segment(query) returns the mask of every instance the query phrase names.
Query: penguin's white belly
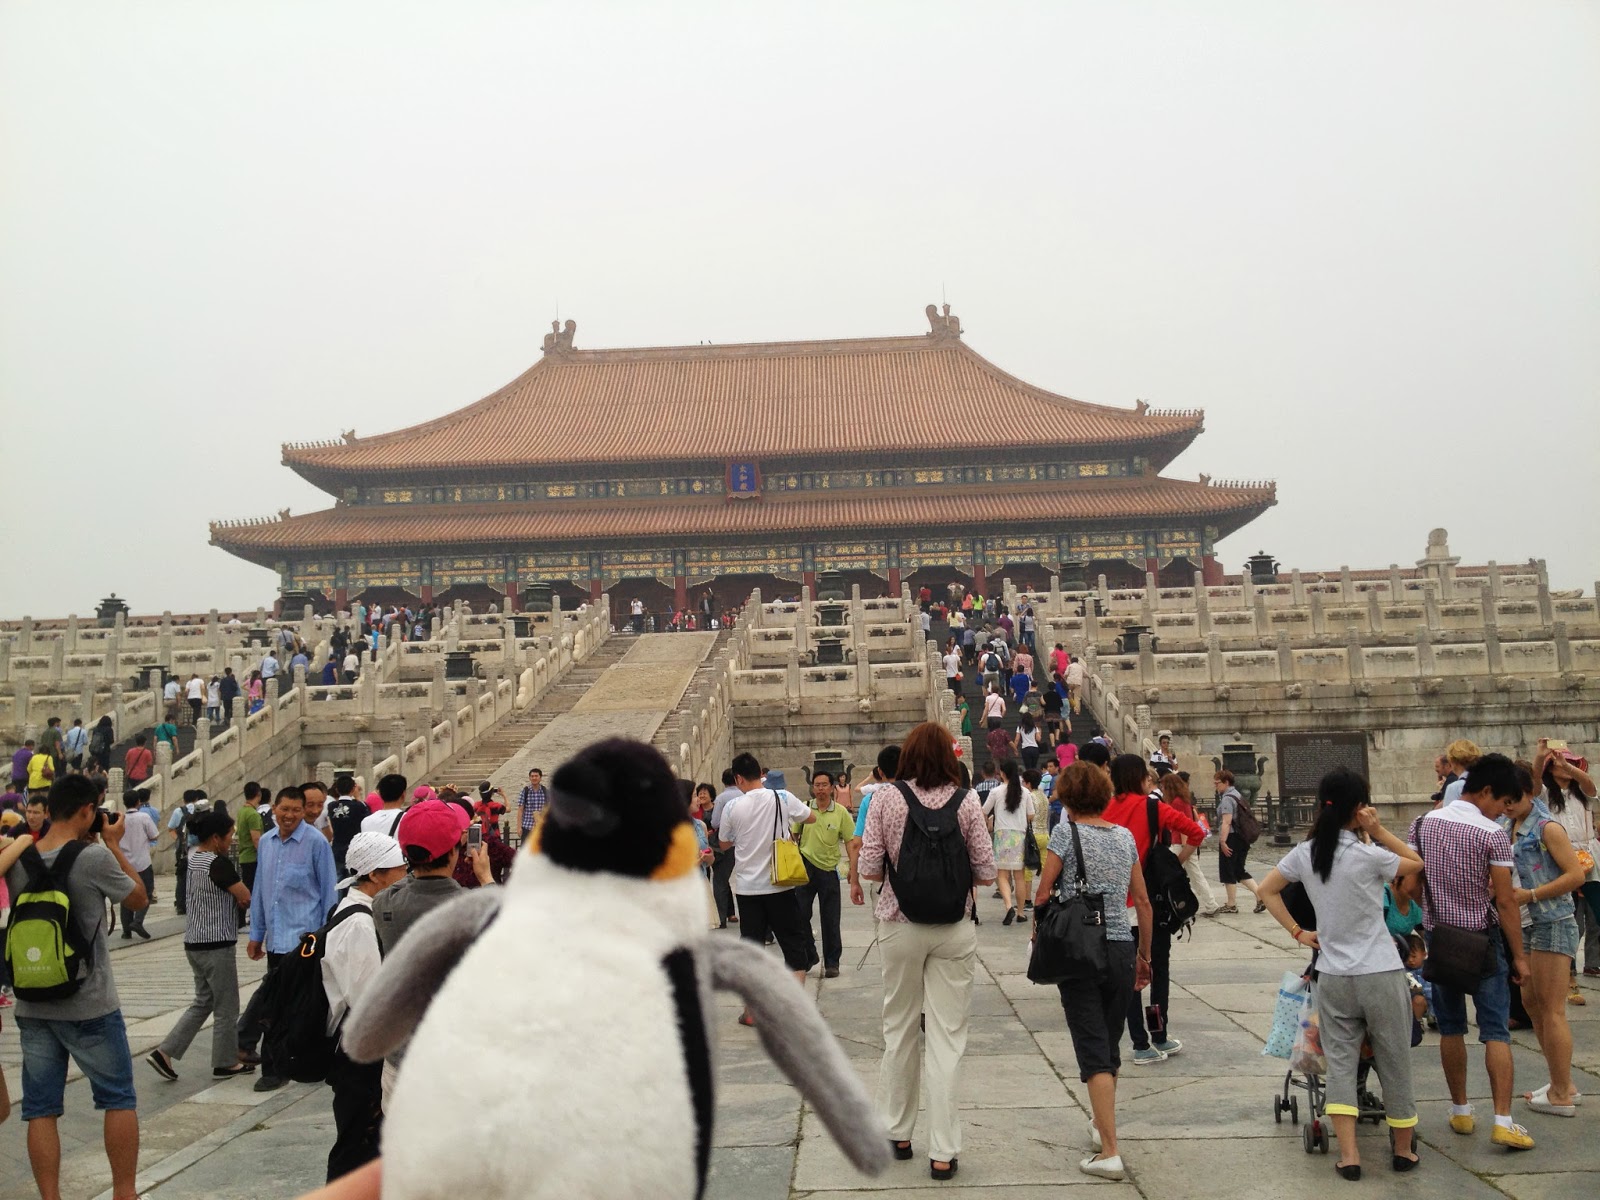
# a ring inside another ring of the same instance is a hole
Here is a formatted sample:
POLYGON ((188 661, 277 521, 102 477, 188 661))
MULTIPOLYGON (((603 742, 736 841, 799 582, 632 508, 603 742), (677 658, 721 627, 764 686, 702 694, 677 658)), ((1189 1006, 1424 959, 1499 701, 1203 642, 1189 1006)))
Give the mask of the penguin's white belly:
POLYGON ((606 936, 589 922, 528 924, 502 919, 486 930, 436 997, 406 1054, 383 1131, 384 1200, 463 1200, 466 1179, 473 1200, 672 1198, 697 1194, 697 1125, 674 994, 662 958, 674 947, 658 936, 606 936))

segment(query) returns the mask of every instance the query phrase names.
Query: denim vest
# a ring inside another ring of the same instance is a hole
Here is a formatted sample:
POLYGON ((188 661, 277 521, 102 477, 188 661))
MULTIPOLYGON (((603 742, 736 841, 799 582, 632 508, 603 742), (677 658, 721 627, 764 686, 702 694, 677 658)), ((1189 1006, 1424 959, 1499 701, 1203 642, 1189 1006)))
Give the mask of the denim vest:
MULTIPOLYGON (((1521 887, 1532 890, 1559 879, 1563 873, 1545 847, 1542 836, 1545 823, 1555 820, 1542 798, 1534 802, 1520 834, 1513 834, 1514 823, 1506 819, 1507 835, 1512 835, 1514 859, 1521 887)), ((1532 923, 1555 922, 1574 914, 1573 898, 1568 894, 1531 902, 1525 906, 1528 921, 1532 923)))

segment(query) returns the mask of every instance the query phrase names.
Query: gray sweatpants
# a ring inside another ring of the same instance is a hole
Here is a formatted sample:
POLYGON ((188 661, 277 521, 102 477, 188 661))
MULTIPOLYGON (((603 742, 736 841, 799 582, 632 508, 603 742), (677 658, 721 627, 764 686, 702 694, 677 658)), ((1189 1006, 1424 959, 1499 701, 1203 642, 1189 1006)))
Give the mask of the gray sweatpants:
POLYGON ((1322 1047, 1327 1060, 1326 1111, 1331 1115, 1358 1115, 1357 1076, 1363 1040, 1370 1038, 1389 1126, 1410 1127, 1418 1123, 1409 1058, 1413 1008, 1403 969, 1372 974, 1339 977, 1321 972, 1315 995, 1319 1013, 1322 1047))
POLYGON ((238 1060, 238 1042, 239 992, 235 946, 199 951, 186 948, 186 955, 194 977, 196 996, 158 1048, 172 1059, 181 1059, 209 1016, 213 1019, 211 1059, 213 1068, 232 1066, 238 1060))

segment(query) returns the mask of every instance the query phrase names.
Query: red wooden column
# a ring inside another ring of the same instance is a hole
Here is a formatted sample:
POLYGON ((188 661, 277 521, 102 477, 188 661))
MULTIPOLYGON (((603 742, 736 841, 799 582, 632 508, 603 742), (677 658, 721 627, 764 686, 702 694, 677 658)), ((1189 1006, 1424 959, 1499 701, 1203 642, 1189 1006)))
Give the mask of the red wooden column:
POLYGON ((1220 586, 1223 582, 1223 570, 1213 554, 1204 554, 1202 558, 1202 575, 1206 586, 1220 586))
POLYGON ((986 594, 986 579, 985 568, 982 563, 974 563, 973 572, 973 592, 980 594, 986 594))
POLYGON ((349 611, 348 588, 336 588, 334 597, 336 610, 341 611, 349 611))
POLYGON ((1144 561, 1144 571, 1155 576, 1159 588, 1159 559, 1155 557, 1147 557, 1144 561))
POLYGON ((589 581, 589 589, 591 602, 598 602, 603 592, 602 581, 598 578, 591 578, 589 581))
POLYGON ((686 577, 680 574, 674 576, 674 605, 676 609, 683 609, 687 607, 687 586, 686 577))
POLYGON ((899 596, 902 584, 901 579, 901 572, 899 567, 890 567, 887 573, 888 591, 891 596, 899 596))
POLYGON ((804 571, 802 579, 803 584, 809 591, 814 600, 816 596, 816 571, 804 571))
POLYGON ((433 600, 433 588, 431 584, 424 584, 420 586, 420 596, 422 605, 430 605, 433 600))

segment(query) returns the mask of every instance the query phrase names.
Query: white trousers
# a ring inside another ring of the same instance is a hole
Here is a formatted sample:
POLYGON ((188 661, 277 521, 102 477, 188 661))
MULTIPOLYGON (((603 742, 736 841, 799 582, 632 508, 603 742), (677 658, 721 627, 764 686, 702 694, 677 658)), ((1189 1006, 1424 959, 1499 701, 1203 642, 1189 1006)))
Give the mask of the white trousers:
POLYGON ((1201 868, 1198 851, 1183 862, 1187 878, 1200 906, 1200 912, 1209 912, 1218 907, 1218 903, 1201 868))
POLYGON ((955 1092, 967 1040, 971 991, 976 959, 976 931, 970 919, 947 925, 925 925, 900 922, 879 922, 878 935, 884 975, 883 1026, 885 1043, 876 1104, 894 1141, 910 1140, 916 1122, 922 1085, 926 1083, 928 1095, 928 1159, 948 1162, 961 1151, 961 1132, 955 1092), (921 1017, 926 1014, 926 1032, 919 1038, 921 1017))

